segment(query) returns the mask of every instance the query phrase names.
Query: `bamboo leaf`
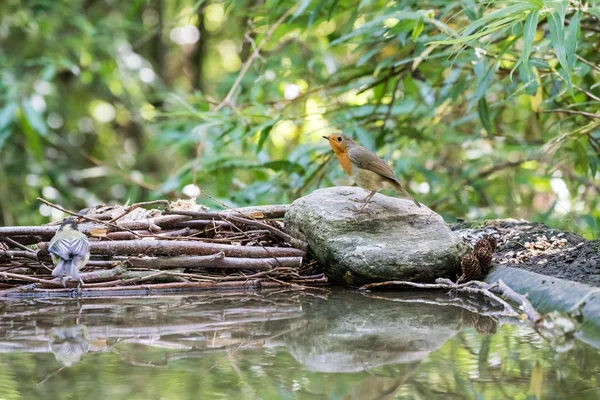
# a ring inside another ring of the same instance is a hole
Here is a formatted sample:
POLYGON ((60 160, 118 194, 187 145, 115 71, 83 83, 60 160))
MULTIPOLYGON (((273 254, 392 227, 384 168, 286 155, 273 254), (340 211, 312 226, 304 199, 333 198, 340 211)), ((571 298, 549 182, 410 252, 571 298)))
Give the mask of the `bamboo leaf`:
POLYGON ((488 133, 492 133, 493 125, 492 127, 489 111, 489 106, 487 101, 485 97, 482 97, 478 103, 478 111, 479 117, 483 127, 488 133))
POLYGON ((566 47, 566 56, 569 70, 572 70, 575 64, 576 59, 577 39, 579 33, 580 23, 580 19, 581 11, 578 10, 572 17, 567 31, 565 47, 566 47))
POLYGON ((571 79, 571 70, 567 61, 565 42, 565 34, 560 12, 555 10, 548 14, 547 18, 551 42, 554 48, 558 60, 565 72, 568 90, 572 91, 571 79))
POLYGON ((496 61, 485 70, 485 73, 482 73, 484 66, 484 62, 482 61, 477 64, 480 67, 475 69, 476 75, 478 79, 477 86, 475 94, 471 100, 469 105, 469 109, 477 102, 482 99, 488 89, 495 74, 499 65, 496 61))
POLYGON ((542 9, 544 7, 543 0, 526 0, 526 1, 539 9, 542 9))
POLYGON ((539 17, 539 10, 534 10, 529 13, 526 18, 524 27, 523 36, 523 47, 520 58, 511 71, 510 75, 510 79, 512 80, 512 76, 515 69, 516 69, 522 64, 528 78, 526 81, 529 81, 531 76, 531 68, 529 64, 529 59, 531 51, 533 47, 533 43, 535 35, 537 28, 539 17))
POLYGON ((302 0, 300 3, 300 4, 296 10, 293 14, 291 21, 295 20, 298 16, 299 16, 307 9, 311 2, 311 0, 302 0))
POLYGON ((416 26, 413 28, 411 37, 414 42, 420 35, 423 32, 424 28, 424 23, 423 19, 419 19, 417 22, 416 26))
POLYGON ((256 153, 259 153, 264 145, 270 133, 270 132, 275 124, 275 122, 271 122, 261 130, 260 136, 259 139, 257 146, 256 153))
POLYGON ((29 100, 24 100, 22 103, 22 108, 25 118, 32 129, 42 136, 46 136, 48 133, 48 128, 41 113, 34 110, 29 100))

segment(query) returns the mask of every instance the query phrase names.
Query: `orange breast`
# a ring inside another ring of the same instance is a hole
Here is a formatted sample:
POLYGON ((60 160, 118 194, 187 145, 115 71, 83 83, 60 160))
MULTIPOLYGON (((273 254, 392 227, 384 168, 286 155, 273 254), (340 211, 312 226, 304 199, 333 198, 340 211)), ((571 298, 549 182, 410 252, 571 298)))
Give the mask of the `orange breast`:
POLYGON ((348 152, 340 152, 336 151, 335 153, 338 160, 345 172, 350 176, 352 176, 352 165, 347 153, 348 152))

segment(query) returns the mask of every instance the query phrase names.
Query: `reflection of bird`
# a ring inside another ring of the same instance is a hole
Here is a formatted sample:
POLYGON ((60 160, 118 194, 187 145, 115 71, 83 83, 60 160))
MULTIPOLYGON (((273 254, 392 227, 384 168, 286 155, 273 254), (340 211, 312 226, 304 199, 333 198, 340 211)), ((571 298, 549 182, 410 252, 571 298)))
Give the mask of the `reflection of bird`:
POLYGON ((350 138, 340 133, 334 133, 327 136, 322 136, 328 141, 343 169, 355 182, 358 186, 371 192, 364 200, 364 205, 360 208, 359 212, 363 211, 373 196, 379 191, 388 186, 402 192, 412 200, 418 207, 422 207, 402 186, 392 170, 384 161, 373 152, 358 144, 350 138))
POLYGON ((69 327, 52 328, 50 335, 50 348, 57 361, 68 367, 80 361, 81 356, 89 351, 89 343, 87 329, 85 325, 77 325, 69 327))
POLYGON ((56 266, 52 273, 53 277, 60 277, 64 286, 63 274, 71 278, 81 281, 79 271, 88 262, 90 255, 90 245, 86 236, 77 230, 77 224, 74 218, 66 218, 63 222, 57 232, 51 240, 48 250, 51 254, 53 262, 56 266))

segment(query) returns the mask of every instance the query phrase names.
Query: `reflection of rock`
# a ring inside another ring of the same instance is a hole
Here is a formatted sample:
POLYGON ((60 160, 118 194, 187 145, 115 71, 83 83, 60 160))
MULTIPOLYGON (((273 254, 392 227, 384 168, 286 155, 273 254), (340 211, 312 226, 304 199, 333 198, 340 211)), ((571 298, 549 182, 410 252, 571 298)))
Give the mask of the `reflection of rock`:
POLYGON ((441 308, 435 305, 420 303, 395 303, 383 300, 361 299, 340 295, 331 297, 321 310, 317 302, 307 314, 315 317, 308 320, 306 329, 292 332, 286 338, 287 347, 292 355, 301 363, 312 370, 324 372, 351 372, 386 364, 418 362, 442 345, 459 331, 461 309, 452 307, 441 308))
POLYGON ((87 329, 85 325, 77 325, 69 327, 52 328, 50 335, 50 348, 57 361, 68 367, 79 362, 82 355, 88 352, 89 348, 89 343, 87 329))

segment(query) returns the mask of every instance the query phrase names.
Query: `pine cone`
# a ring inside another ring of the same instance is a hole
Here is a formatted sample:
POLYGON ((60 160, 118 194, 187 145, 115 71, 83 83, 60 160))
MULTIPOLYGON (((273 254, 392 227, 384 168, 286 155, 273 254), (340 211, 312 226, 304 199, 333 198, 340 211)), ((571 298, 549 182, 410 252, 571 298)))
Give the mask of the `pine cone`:
POLYGON ((493 254, 489 249, 489 248, 485 246, 481 246, 475 250, 474 254, 478 260, 482 271, 487 271, 491 265, 493 254))
POLYGON ((491 335, 496 333, 497 329, 497 323, 493 318, 485 316, 480 316, 474 326, 478 333, 482 334, 491 335))
POLYGON ((484 239, 486 239, 489 243, 492 249, 492 253, 495 252, 496 249, 498 244, 498 239, 496 236, 490 235, 484 235, 484 239))
POLYGON ((467 280, 479 279, 481 275, 481 268, 478 259, 473 253, 469 253, 462 257, 461 263, 461 267, 464 275, 466 276, 467 280))
POLYGON ((477 252, 480 248, 484 248, 491 253, 493 253, 493 249, 491 244, 487 239, 483 238, 479 240, 478 240, 475 245, 474 248, 474 253, 478 253, 477 252))

